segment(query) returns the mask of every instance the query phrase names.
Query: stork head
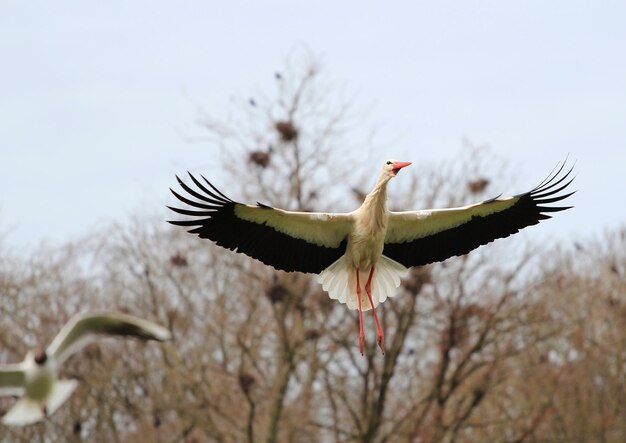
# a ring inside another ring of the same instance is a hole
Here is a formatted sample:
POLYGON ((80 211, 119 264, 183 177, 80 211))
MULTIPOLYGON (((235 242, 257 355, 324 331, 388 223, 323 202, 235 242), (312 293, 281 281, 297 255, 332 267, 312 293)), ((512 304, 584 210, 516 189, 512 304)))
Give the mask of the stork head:
POLYGON ((411 162, 404 162, 393 160, 387 160, 383 166, 383 174, 392 178, 396 176, 401 169, 407 166, 411 165, 411 162))

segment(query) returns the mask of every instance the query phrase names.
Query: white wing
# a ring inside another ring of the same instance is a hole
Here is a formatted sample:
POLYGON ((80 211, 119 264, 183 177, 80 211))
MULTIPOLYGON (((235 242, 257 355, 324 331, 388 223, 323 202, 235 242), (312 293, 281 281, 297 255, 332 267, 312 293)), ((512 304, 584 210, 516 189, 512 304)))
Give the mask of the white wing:
POLYGON ((71 395, 78 386, 78 382, 75 380, 57 380, 53 382, 51 394, 46 399, 47 414, 50 415, 54 413, 71 395))
POLYGON ((4 396, 11 395, 20 395, 24 392, 25 378, 25 363, 20 363, 16 364, 8 364, 0 365, 0 395, 4 396))
POLYGON ((95 339, 97 335, 122 336, 134 336, 142 339, 163 341, 171 339, 171 333, 161 326, 137 317, 125 314, 113 312, 101 312, 97 313, 88 313, 75 315, 62 329, 49 346, 46 351, 49 356, 53 356, 59 366, 71 355, 79 350, 84 346, 95 339))

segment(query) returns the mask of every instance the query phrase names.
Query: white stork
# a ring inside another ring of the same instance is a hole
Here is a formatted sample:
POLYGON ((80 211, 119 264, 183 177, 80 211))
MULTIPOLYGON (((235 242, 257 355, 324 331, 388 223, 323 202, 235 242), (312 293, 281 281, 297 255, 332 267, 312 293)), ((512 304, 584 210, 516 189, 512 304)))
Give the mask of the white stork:
POLYGON ((64 361, 94 339, 96 335, 134 336, 146 340, 166 341, 171 338, 170 332, 161 326, 134 316, 112 312, 98 312, 100 313, 79 314, 73 317, 62 329, 46 349, 37 349, 28 353, 24 361, 20 363, 0 365, 0 395, 15 395, 22 396, 2 418, 2 423, 11 426, 22 426, 34 423, 50 415, 69 398, 77 386, 77 380, 58 380, 58 370, 64 361))
POLYGON ((510 197, 498 197, 475 204, 456 208, 393 212, 386 208, 388 182, 402 169, 412 163, 389 160, 384 164, 374 187, 357 210, 349 213, 323 213, 286 211, 263 204, 249 205, 236 202, 227 197, 202 176, 206 185, 189 173, 197 189, 192 188, 177 177, 178 183, 195 201, 169 189, 176 197, 196 210, 169 207, 172 211, 195 218, 169 223, 192 228, 189 232, 211 240, 225 248, 243 253, 279 270, 318 274, 318 280, 331 298, 359 311, 359 347, 362 355, 364 346, 362 311, 372 309, 377 328, 377 341, 384 354, 384 334, 375 311, 376 306, 395 294, 401 279, 409 267, 423 265, 466 253, 498 238, 506 237, 551 216, 545 214, 571 208, 545 205, 562 200, 574 193, 559 194, 574 178, 567 180, 573 168, 561 175, 565 163, 531 191, 510 197))

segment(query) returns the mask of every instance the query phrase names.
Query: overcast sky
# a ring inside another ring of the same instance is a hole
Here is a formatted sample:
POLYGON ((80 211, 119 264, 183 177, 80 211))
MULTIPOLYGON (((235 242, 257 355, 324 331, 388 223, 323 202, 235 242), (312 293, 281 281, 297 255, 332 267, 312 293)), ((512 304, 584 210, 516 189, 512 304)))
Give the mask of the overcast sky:
MULTIPOLYGON (((383 136, 398 142, 380 152, 380 159, 401 158, 415 162, 444 160, 458 154, 463 138, 490 145, 495 153, 517 167, 524 189, 502 189, 507 194, 532 188, 567 153, 577 161, 575 208, 536 229, 559 238, 588 237, 625 225, 626 189, 626 2, 553 1, 445 1, 379 2, 362 1, 166 1, 55 2, 6 0, 0 4, 0 233, 16 249, 31 247, 46 239, 55 243, 74 238, 111 221, 123 221, 140 211, 165 213, 174 174, 208 164, 212 150, 205 144, 189 144, 182 135, 193 130, 197 116, 195 101, 216 116, 225 115, 232 100, 271 86, 272 76, 295 46, 307 47, 322 59, 326 75, 352 90, 356 107, 369 108, 368 121, 383 131, 383 136)), ((378 158, 371 170, 379 169, 378 158)))

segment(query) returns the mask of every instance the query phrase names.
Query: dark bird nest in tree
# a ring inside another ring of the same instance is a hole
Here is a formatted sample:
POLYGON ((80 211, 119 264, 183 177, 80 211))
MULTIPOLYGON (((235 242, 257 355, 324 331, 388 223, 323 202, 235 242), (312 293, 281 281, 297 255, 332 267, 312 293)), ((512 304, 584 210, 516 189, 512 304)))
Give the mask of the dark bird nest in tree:
POLYGON ((467 186, 471 193, 476 194, 481 192, 484 191, 489 184, 490 183, 488 179, 482 178, 478 178, 480 179, 473 180, 468 182, 467 186))
POLYGON ((307 329, 305 332, 305 340, 309 341, 310 340, 317 340, 321 335, 320 331, 317 329, 307 329))
POLYGON ((282 141, 289 142, 295 140, 298 136, 298 131, 292 121, 279 121, 275 123, 275 128, 279 134, 282 141))
POLYGON ((270 162, 271 156, 270 152, 264 151, 254 151, 249 153, 248 161, 262 168, 266 168, 270 162))
POLYGON ((186 257, 180 253, 178 251, 177 253, 171 256, 170 259, 170 264, 175 267, 184 267, 188 266, 188 262, 186 257))
POLYGON ((271 285, 267 291, 266 290, 266 295, 272 304, 279 303, 285 299, 289 294, 287 290, 283 285, 279 283, 274 283, 276 284, 271 285))
POLYGON ((251 375, 246 373, 241 373, 238 377, 239 386, 246 395, 249 395, 250 391, 255 383, 256 382, 255 378, 251 375))

